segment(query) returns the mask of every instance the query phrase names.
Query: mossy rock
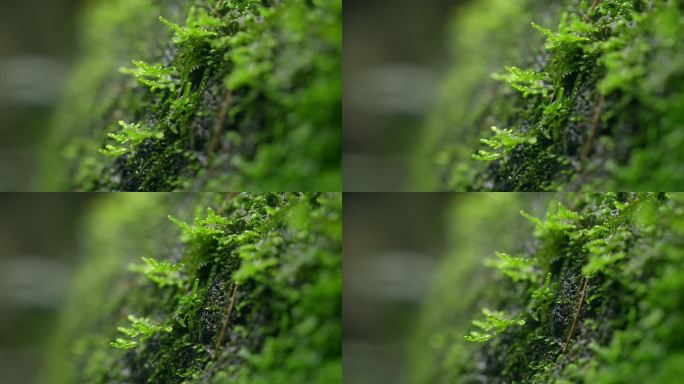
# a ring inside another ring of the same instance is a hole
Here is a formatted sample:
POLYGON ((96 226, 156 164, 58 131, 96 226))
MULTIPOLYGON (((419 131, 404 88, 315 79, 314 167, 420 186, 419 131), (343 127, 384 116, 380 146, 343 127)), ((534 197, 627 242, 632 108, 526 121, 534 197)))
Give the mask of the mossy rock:
POLYGON ((78 32, 81 53, 76 62, 44 152, 43 170, 44 190, 121 191, 336 191, 341 189, 341 0, 114 0, 90 2, 81 16, 78 32))
POLYGON ((433 291, 423 312, 412 346, 412 383, 649 383, 678 382, 683 373, 684 335, 684 194, 608 193, 603 194, 564 194, 553 196, 546 210, 542 207, 551 197, 509 194, 493 199, 483 196, 473 196, 458 206, 454 215, 453 251, 439 270, 433 291), (518 214, 521 208, 535 214, 518 214), (526 220, 532 223, 528 226, 520 225, 526 220))
POLYGON ((75 277, 70 300, 65 307, 52 344, 46 383, 341 383, 341 194, 125 194, 100 198, 83 224, 82 239, 83 266, 75 277))
POLYGON ((483 0, 470 3, 459 10, 453 29, 454 63, 432 116, 425 129, 423 146, 416 152, 416 188, 423 190, 450 190, 467 191, 486 190, 509 191, 581 190, 588 191, 678 191, 683 187, 684 145, 684 7, 681 1, 655 0, 575 0, 531 1, 483 0))

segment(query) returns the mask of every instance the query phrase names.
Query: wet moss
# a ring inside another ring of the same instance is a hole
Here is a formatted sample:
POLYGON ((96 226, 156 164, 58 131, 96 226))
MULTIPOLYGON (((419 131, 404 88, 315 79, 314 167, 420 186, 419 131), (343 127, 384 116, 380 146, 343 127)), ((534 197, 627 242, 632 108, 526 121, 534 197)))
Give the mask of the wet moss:
POLYGON ((448 75, 441 97, 427 126, 423 145, 416 157, 417 188, 433 190, 489 190, 506 191, 585 190, 678 191, 684 183, 676 170, 684 164, 681 155, 681 116, 684 111, 681 74, 684 70, 684 19, 681 2, 662 0, 561 0, 541 3, 528 1, 511 2, 493 0, 472 3, 459 12, 455 21, 454 68, 448 75), (523 141, 509 140, 509 146, 499 146, 501 135, 490 133, 492 125, 530 139, 523 141))
POLYGON ((284 382, 341 383, 341 196, 337 194, 176 194, 167 195, 131 194, 100 199, 93 215, 84 223, 83 266, 75 281, 72 294, 52 344, 48 381, 56 383, 88 382, 93 383, 131 382, 140 383, 269 383, 284 382))
POLYGON ((198 191, 333 191, 341 190, 341 0, 296 1, 150 0, 115 0, 89 3, 81 19, 80 36, 81 54, 76 63, 44 153, 44 190, 147 191, 191 190, 198 191), (128 130, 120 122, 139 128, 128 130))
POLYGON ((628 193, 556 195, 545 212, 537 206, 540 199, 516 194, 501 204, 481 199, 472 210, 461 209, 456 217, 461 228, 463 220, 473 221, 472 227, 493 225, 494 220, 514 225, 520 225, 515 217, 519 208, 536 211, 535 215, 523 215, 534 224, 534 232, 495 233, 504 238, 496 242, 517 257, 502 257, 486 264, 494 268, 482 269, 481 259, 491 259, 491 245, 478 244, 483 236, 469 234, 470 230, 458 229, 455 254, 445 262, 416 334, 413 357, 415 382, 469 383, 656 383, 664 377, 674 377, 682 371, 677 358, 684 349, 681 337, 683 302, 679 299, 683 275, 684 201, 682 194, 628 193), (487 315, 496 309, 497 317, 511 320, 504 329, 496 332, 487 323, 498 320, 477 315, 482 307, 487 315), (452 299, 455 292, 469 292, 459 300, 452 299), (474 210, 486 211, 473 216, 463 215, 474 210))

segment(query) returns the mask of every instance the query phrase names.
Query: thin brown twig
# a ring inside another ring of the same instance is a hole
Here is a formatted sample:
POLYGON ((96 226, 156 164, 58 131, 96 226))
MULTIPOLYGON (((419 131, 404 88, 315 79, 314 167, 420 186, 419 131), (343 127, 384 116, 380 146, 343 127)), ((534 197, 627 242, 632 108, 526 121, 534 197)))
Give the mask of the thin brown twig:
MULTIPOLYGON (((235 302, 237 293, 237 289, 238 285, 234 282, 230 301, 226 313, 225 317, 219 337, 214 351, 218 351, 218 349, 223 343, 225 335, 227 328, 230 323, 230 319, 235 302)), ((215 355, 218 356, 218 354, 215 355)))
POLYGON ((211 162, 213 155, 217 148, 219 144, 220 140, 220 136, 223 131, 224 126, 226 117, 231 103, 231 97, 232 93, 230 91, 226 91, 217 122, 214 128, 214 133, 212 138, 207 148, 208 161, 211 162))
POLYGON ((580 314, 585 297, 588 281, 588 277, 584 277, 583 285, 582 288, 579 301, 577 304, 575 316, 573 322, 566 338, 564 348, 567 346, 575 331, 580 315, 580 314))
POLYGON ((585 21, 589 21, 591 16, 595 9, 601 1, 602 0, 594 0, 591 6, 589 11, 585 14, 584 19, 585 21))
POLYGON ((215 15, 218 15, 219 13, 219 11, 223 6, 226 1, 227 0, 222 0, 218 2, 212 11, 215 15))
POLYGON ((600 118, 603 112, 604 104, 605 99, 603 95, 599 95, 597 102, 597 106, 592 120, 592 128, 590 132, 589 136, 582 150, 581 156, 582 164, 586 163, 591 153, 593 146, 593 142, 597 133, 600 118))
POLYGON ((228 206, 228 202, 238 194, 237 192, 227 192, 223 201, 223 202, 217 211, 220 214, 224 214, 226 213, 226 209, 228 206))

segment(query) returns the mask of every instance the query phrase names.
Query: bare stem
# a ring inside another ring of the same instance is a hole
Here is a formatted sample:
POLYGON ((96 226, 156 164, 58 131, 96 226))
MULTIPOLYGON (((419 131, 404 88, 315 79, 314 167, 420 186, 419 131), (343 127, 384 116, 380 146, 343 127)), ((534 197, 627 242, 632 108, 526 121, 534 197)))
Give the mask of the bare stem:
MULTIPOLYGON (((236 298, 238 284, 233 283, 231 298, 227 309, 224 321, 222 327, 215 349, 216 352, 223 343, 226 331, 230 323, 230 319, 235 302, 236 298)), ((215 355, 218 356, 218 354, 215 355)))
POLYGON ((604 104, 604 95, 599 95, 597 102, 597 106, 592 121, 592 128, 589 135, 588 139, 583 148, 581 155, 583 165, 588 159, 591 153, 593 146, 593 142, 597 132, 600 119, 603 112, 604 104))
POLYGON ((601 0, 594 0, 590 8, 590 9, 584 17, 585 22, 590 20, 590 16, 594 11, 596 7, 597 7, 601 0))
POLYGON ((583 285, 581 291, 580 298, 577 304, 575 316, 572 324, 565 341, 565 345, 566 347, 574 334, 580 315, 581 309, 582 309, 582 305, 585 299, 587 286, 588 282, 588 278, 584 277, 583 285))
POLYGON ((217 148, 220 141, 220 136, 222 132, 225 121, 231 102, 231 91, 226 91, 217 122, 214 129, 214 133, 212 138, 207 149, 207 154, 210 162, 217 148))
POLYGON ((218 15, 219 9, 221 9, 223 6, 226 0, 222 0, 218 2, 212 11, 215 15, 218 15))

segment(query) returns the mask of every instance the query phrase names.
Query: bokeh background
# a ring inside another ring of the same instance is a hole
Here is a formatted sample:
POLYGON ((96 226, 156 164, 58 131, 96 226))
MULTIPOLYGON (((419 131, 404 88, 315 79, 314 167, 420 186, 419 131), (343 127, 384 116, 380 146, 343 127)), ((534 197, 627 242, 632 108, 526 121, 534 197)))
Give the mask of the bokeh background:
MULTIPOLYGON (((459 6, 469 0, 344 0, 344 61, 343 65, 344 91, 343 99, 344 189, 351 191, 385 191, 406 189, 410 154, 439 84, 441 75, 448 66, 447 29, 448 21, 459 6)), ((79 9, 97 0, 26 0, 0 2, 0 191, 28 191, 38 189, 37 170, 41 144, 47 137, 52 113, 70 69, 77 56, 76 22, 79 9)))
MULTIPOLYGON (((64 317, 63 309, 72 295, 72 291, 82 277, 83 266, 98 255, 92 248, 105 244, 93 245, 93 233, 100 233, 106 237, 110 226, 102 217, 114 219, 128 217, 127 212, 139 206, 163 208, 158 220, 166 226, 154 227, 160 223, 141 223, 165 235, 166 231, 153 228, 176 229, 166 218, 166 213, 185 220, 195 196, 190 193, 112 193, 90 194, 66 193, 1 193, 0 198, 0 384, 50 384, 52 380, 47 373, 46 366, 54 369, 55 343, 55 335, 64 317)), ((135 251, 144 252, 139 243, 128 241, 135 251)), ((136 259, 139 254, 126 255, 136 259)))
POLYGON ((343 248, 344 252, 343 273, 343 375, 345 384, 404 383, 406 378, 406 345, 421 304, 428 293, 432 276, 435 268, 445 251, 445 220, 450 206, 459 200, 458 194, 424 193, 345 193, 343 215, 343 248))
POLYGON ((426 338, 426 326, 445 321, 469 325, 471 312, 466 309, 491 280, 491 269, 484 266, 483 261, 493 257, 496 251, 510 252, 525 246, 521 239, 530 239, 532 225, 518 213, 522 210, 541 217, 553 193, 344 193, 343 240, 344 257, 343 270, 343 374, 345 384, 411 383, 432 360, 430 354, 432 341, 426 338), (443 318, 448 313, 449 320, 443 318))
POLYGON ((106 195, 54 193, 2 193, 0 197, 0 383, 7 384, 24 383, 29 384, 38 383, 43 364, 42 355, 57 319, 59 309, 66 297, 70 279, 79 258, 77 242, 79 221, 95 200, 106 198, 106 195))
POLYGON ((409 189, 409 161, 426 116, 429 112, 443 75, 449 65, 449 21, 462 5, 471 0, 345 0, 343 12, 344 57, 343 68, 343 144, 344 191, 396 191, 409 189))
POLYGON ((36 176, 41 144, 48 134, 50 117, 71 64, 75 58, 75 19, 79 8, 87 0, 23 0, 23 1, 0 1, 0 191, 19 191, 36 190, 36 176))

